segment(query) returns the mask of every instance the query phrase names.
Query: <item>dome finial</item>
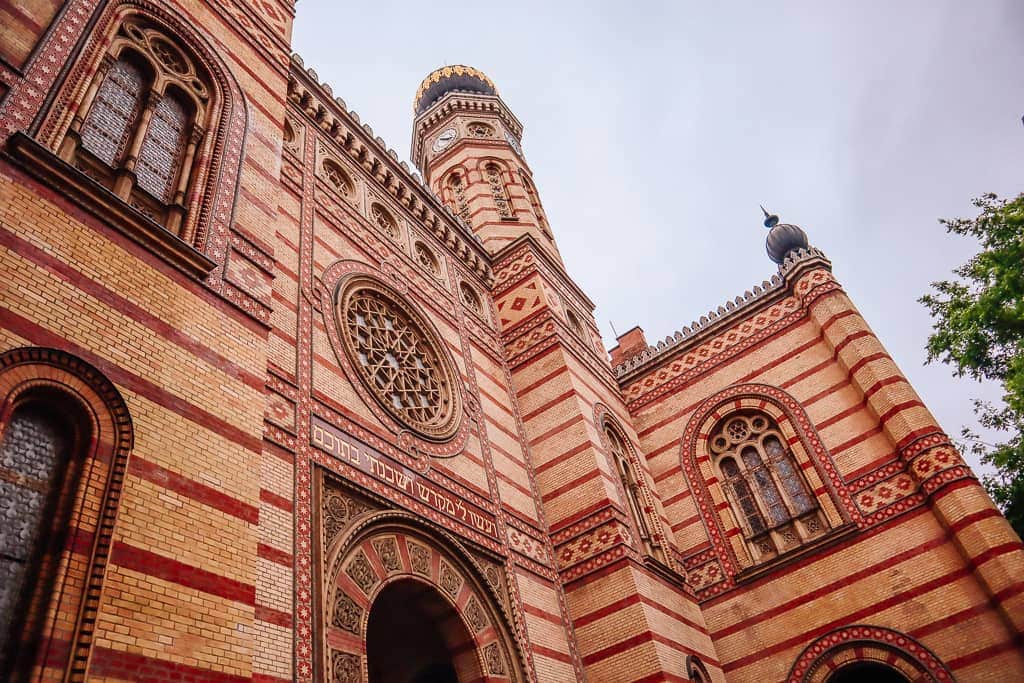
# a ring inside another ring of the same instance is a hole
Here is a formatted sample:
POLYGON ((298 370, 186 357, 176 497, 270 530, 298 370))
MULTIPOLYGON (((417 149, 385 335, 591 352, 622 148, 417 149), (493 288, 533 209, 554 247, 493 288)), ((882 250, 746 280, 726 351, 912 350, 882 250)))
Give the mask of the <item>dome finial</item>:
POLYGON ((766 228, 770 229, 777 225, 779 221, 779 217, 774 214, 770 214, 761 204, 760 206, 765 218, 763 223, 766 228))

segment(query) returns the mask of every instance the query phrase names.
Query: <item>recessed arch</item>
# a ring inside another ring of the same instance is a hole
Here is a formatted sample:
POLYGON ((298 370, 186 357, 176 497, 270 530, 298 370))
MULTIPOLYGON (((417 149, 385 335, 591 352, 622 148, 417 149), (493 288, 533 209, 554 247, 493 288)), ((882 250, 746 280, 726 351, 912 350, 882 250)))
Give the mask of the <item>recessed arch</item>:
MULTIPOLYGON (((235 78, 205 38, 170 7, 146 0, 122 0, 104 6, 97 14, 90 30, 84 37, 79 52, 39 130, 38 139, 62 156, 75 155, 69 133, 79 117, 87 114, 91 86, 98 82, 95 76, 120 36, 127 37, 121 29, 134 22, 167 38, 176 54, 187 56, 194 66, 175 76, 192 103, 201 102, 204 116, 189 127, 188 143, 180 167, 189 171, 177 174, 173 184, 174 203, 188 203, 183 218, 174 211, 167 228, 218 264, 210 278, 219 286, 227 250, 229 227, 233 220, 236 188, 241 170, 241 156, 245 138, 247 113, 245 100, 235 78)), ((140 206, 144 214, 153 207, 140 206)))
POLYGON ((839 476, 836 466, 805 411, 796 399, 781 389, 766 384, 742 384, 729 387, 705 400, 698 408, 688 422, 681 439, 680 460, 706 530, 727 575, 732 576, 751 566, 754 561, 736 521, 719 514, 718 510, 729 504, 713 462, 710 441, 714 429, 729 415, 753 411, 762 413, 775 423, 819 505, 830 527, 834 529, 861 517, 839 476))
POLYGON ((448 653, 457 681, 524 681, 524 660, 514 621, 494 577, 487 575, 457 539, 405 512, 389 510, 363 513, 327 543, 322 562, 322 666, 328 671, 345 673, 337 681, 365 681, 371 666, 381 666, 368 659, 380 650, 368 640, 380 633, 381 623, 403 628, 410 614, 396 613, 381 616, 380 610, 399 610, 402 604, 395 596, 419 600, 418 607, 431 613, 431 636, 421 644, 433 655, 417 661, 422 667, 437 664, 438 653, 448 653))
POLYGON ((931 650, 910 636, 887 627, 867 625, 850 625, 833 630, 810 643, 797 658, 787 677, 787 683, 846 683, 857 680, 877 680, 852 677, 856 675, 872 673, 896 681, 901 680, 931 683, 947 683, 955 680, 953 674, 931 650))
POLYGON ((133 445, 133 428, 127 406, 116 387, 92 365, 68 353, 53 348, 27 347, 0 353, 0 432, 4 432, 23 407, 78 416, 78 435, 67 455, 66 465, 50 486, 52 516, 47 518, 45 545, 33 550, 38 556, 31 582, 23 586, 22 610, 24 617, 18 628, 16 656, 5 658, 5 674, 42 666, 52 677, 83 676, 92 640, 93 621, 86 619, 85 606, 98 600, 110 555, 114 525, 128 458, 133 445), (51 626, 58 622, 70 625, 70 638, 66 632, 56 641, 51 626))

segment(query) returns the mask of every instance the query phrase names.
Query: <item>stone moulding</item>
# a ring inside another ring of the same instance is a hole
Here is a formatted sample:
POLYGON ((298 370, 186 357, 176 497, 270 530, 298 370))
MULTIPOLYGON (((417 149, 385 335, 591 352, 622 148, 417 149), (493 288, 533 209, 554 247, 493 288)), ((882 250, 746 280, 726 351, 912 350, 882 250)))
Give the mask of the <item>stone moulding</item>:
POLYGON ((215 262, 125 202, 94 180, 58 157, 28 135, 18 132, 11 137, 8 143, 9 153, 22 168, 132 240, 154 253, 180 271, 196 279, 202 280, 215 268, 215 262))

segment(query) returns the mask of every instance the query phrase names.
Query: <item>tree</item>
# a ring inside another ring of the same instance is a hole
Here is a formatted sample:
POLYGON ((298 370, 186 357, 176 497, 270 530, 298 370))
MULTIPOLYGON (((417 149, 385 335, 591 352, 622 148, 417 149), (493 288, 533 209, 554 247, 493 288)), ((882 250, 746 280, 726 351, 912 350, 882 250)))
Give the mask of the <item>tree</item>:
POLYGON ((999 382, 1003 392, 1001 407, 976 399, 973 406, 982 426, 1008 435, 1003 443, 986 443, 966 427, 961 431, 966 447, 995 469, 995 474, 982 478, 986 489, 1001 508, 1019 535, 1024 536, 1024 193, 1010 202, 990 193, 972 201, 982 214, 973 219, 939 220, 948 232, 977 238, 982 249, 966 263, 952 272, 959 278, 932 283, 933 292, 919 299, 929 310, 933 318, 933 331, 927 342, 928 362, 938 360, 952 366, 956 375, 999 382))

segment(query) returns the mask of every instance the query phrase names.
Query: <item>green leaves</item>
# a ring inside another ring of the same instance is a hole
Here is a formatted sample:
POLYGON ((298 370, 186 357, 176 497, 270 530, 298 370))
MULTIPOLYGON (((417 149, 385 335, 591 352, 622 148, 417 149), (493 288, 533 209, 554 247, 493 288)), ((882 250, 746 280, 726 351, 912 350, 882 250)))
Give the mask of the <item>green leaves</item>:
POLYGON ((1003 406, 997 408, 985 402, 975 401, 975 410, 981 424, 987 428, 1006 433, 1008 437, 1005 443, 987 444, 965 428, 962 434, 964 447, 995 468, 997 474, 985 476, 982 481, 1018 533, 1024 535, 1024 193, 1011 201, 1000 199, 994 194, 988 193, 972 201, 982 212, 974 219, 939 220, 948 232, 976 238, 982 249, 966 263, 953 271, 958 279, 931 283, 933 292, 918 299, 928 309, 933 319, 933 331, 926 344, 929 362, 937 360, 952 366, 955 375, 1000 382, 1003 389, 1003 406))

